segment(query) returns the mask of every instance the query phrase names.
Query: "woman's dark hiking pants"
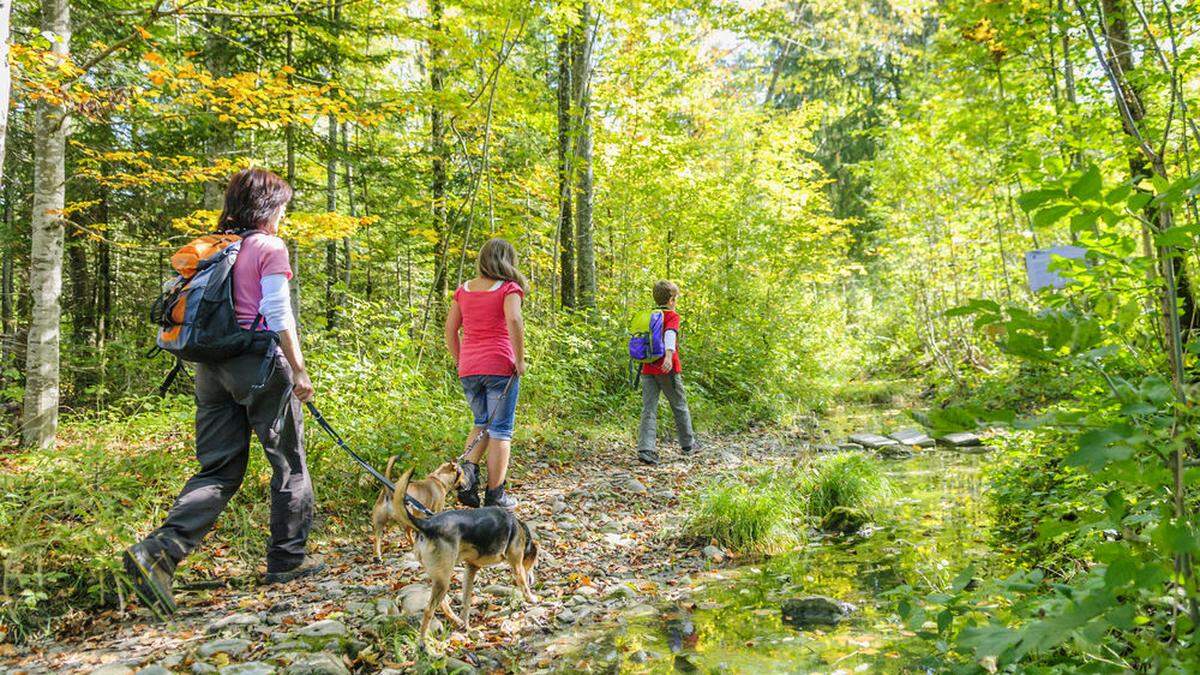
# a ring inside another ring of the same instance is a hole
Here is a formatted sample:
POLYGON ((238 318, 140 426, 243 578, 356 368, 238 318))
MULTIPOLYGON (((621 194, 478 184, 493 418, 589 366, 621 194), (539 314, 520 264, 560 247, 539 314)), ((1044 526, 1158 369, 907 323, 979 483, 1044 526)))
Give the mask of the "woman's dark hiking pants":
POLYGON ((249 456, 251 430, 259 438, 273 471, 271 482, 270 546, 267 554, 268 572, 285 571, 302 562, 313 517, 314 496, 303 447, 303 421, 301 403, 292 393, 291 366, 277 353, 272 374, 260 390, 252 390, 258 379, 262 355, 245 355, 217 364, 197 364, 195 373, 196 425, 196 454, 201 469, 185 485, 161 527, 153 532, 145 542, 152 552, 162 551, 177 565, 212 528, 217 518, 243 481, 249 456))

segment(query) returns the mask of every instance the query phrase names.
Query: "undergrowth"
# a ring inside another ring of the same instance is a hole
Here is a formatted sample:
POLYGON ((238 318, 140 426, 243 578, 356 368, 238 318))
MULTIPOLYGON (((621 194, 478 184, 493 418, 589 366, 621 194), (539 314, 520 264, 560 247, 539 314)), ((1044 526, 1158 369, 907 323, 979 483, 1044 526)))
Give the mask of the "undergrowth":
POLYGON ((878 462, 861 454, 853 453, 821 457, 813 462, 801 476, 798 483, 799 503, 805 515, 820 521, 835 508, 842 507, 859 510, 872 516, 877 515, 886 498, 890 495, 890 486, 878 462))
POLYGON ((797 507, 787 481, 764 477, 756 482, 748 476, 738 480, 720 479, 699 492, 690 506, 688 518, 684 526, 685 536, 707 541, 711 540, 727 550, 753 554, 774 554, 786 549, 799 541, 803 533, 791 523, 797 507))

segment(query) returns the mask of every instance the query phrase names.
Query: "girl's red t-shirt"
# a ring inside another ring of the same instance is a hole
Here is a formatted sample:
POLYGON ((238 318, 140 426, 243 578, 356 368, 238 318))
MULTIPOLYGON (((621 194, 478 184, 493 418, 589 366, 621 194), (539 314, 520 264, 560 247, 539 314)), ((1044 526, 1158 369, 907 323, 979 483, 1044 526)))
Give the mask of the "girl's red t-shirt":
POLYGON ((475 375, 512 375, 515 371, 515 353, 508 330, 504 312, 504 301, 507 296, 515 293, 524 298, 524 292, 516 282, 505 281, 491 289, 483 291, 468 291, 465 284, 456 289, 454 297, 462 316, 462 336, 458 366, 458 376, 463 377, 475 375))

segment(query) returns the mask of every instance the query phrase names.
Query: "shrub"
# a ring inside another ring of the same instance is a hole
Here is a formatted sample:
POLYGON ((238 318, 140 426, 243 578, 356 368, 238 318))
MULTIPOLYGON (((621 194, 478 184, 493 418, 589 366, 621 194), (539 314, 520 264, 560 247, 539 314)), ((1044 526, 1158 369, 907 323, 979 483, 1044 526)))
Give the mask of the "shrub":
POLYGON ((800 531, 792 522, 796 509, 788 481, 767 478, 760 480, 724 480, 712 483, 697 494, 690 506, 684 529, 686 536, 715 541, 721 546, 729 550, 747 553, 770 554, 784 550, 798 541, 800 531))
POLYGON ((799 503, 805 514, 819 520, 824 519, 830 512, 839 507, 861 510, 869 514, 876 513, 883 500, 890 492, 889 484, 878 463, 860 454, 843 454, 819 459, 799 480, 799 503))

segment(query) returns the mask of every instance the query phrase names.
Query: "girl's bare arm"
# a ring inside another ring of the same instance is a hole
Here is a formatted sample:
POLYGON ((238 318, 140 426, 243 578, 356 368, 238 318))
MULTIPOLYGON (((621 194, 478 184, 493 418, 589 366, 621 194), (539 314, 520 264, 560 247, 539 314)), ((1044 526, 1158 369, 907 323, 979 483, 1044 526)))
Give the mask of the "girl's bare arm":
POLYGON ((505 297, 504 304, 504 311, 509 335, 514 349, 516 374, 524 375, 526 368, 524 346, 524 326, 521 308, 522 297, 517 293, 513 293, 505 297))

